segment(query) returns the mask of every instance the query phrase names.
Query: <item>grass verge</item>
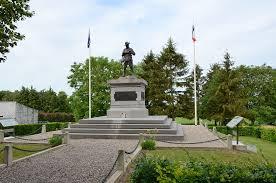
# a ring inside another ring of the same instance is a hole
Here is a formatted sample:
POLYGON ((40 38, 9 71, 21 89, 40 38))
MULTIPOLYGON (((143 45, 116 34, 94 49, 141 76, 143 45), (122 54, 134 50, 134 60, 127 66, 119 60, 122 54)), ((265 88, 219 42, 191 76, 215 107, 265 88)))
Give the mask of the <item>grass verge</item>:
MULTIPOLYGON (((35 151, 44 150, 46 148, 50 148, 51 146, 47 144, 13 144, 13 146, 14 146, 21 149, 35 151)), ((13 150, 13 160, 15 160, 23 157, 28 156, 32 154, 36 153, 38 152, 27 152, 21 151, 14 149, 13 150)), ((0 164, 4 163, 3 159, 4 155, 4 152, 1 152, 0 155, 0 164)), ((0 144, 0 150, 4 148, 4 144, 0 144)))

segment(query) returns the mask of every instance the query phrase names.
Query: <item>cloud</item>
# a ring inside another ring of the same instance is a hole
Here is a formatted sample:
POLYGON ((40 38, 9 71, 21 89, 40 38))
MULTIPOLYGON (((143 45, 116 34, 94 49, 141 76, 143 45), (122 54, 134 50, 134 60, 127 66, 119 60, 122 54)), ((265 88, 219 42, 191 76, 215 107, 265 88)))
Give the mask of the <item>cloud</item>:
POLYGON ((273 49, 276 45, 275 35, 276 29, 276 14, 274 9, 276 2, 271 0, 263 2, 253 1, 240 1, 198 0, 194 1, 166 0, 154 0, 150 1, 142 0, 127 1, 89 0, 74 0, 70 1, 62 0, 57 1, 51 0, 43 1, 33 0, 30 7, 36 12, 35 16, 19 24, 20 31, 26 34, 26 39, 20 42, 18 46, 11 50, 6 63, 0 65, 0 72, 3 79, 0 83, 0 89, 16 90, 23 86, 33 86, 38 89, 42 89, 51 87, 57 90, 64 90, 70 94, 71 90, 67 82, 70 66, 74 62, 83 62, 88 56, 88 51, 86 47, 88 28, 92 28, 92 56, 105 56, 115 59, 119 59, 125 41, 129 41, 136 52, 135 63, 141 61, 144 55, 151 50, 158 54, 170 36, 175 40, 179 52, 184 53, 191 62, 193 51, 191 40, 191 27, 194 22, 196 26, 197 44, 197 62, 206 70, 210 64, 221 60, 226 49, 230 51, 237 64, 249 64, 259 65, 265 62, 271 66, 276 67, 274 60, 276 54, 273 49))

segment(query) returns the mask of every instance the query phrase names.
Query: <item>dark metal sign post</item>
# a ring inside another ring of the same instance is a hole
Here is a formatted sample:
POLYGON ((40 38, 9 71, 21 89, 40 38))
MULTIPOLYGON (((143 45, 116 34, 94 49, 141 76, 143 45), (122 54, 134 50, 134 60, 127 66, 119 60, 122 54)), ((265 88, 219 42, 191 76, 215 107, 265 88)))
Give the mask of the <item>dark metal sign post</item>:
POLYGON ((238 146, 239 138, 239 123, 237 126, 237 130, 236 143, 238 146))
POLYGON ((237 128, 236 135, 236 142, 238 146, 239 136, 239 124, 243 121, 243 117, 237 116, 235 116, 231 121, 226 124, 226 126, 232 129, 235 127, 237 128))

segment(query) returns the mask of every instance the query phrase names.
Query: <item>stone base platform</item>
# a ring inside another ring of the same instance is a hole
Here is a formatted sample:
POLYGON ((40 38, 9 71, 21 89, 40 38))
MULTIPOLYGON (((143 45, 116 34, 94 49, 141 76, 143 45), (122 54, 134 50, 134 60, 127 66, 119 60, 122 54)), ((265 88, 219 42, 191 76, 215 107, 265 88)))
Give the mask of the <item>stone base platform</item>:
POLYGON ((69 128, 64 130, 69 132, 71 138, 76 139, 92 138, 95 139, 138 139, 141 132, 147 136, 154 136, 158 140, 172 140, 170 141, 179 140, 184 140, 184 135, 183 130, 181 126, 172 121, 172 119, 165 116, 151 116, 139 118, 112 118, 104 116, 102 117, 97 117, 90 119, 86 119, 80 120, 79 124, 74 124, 69 128))

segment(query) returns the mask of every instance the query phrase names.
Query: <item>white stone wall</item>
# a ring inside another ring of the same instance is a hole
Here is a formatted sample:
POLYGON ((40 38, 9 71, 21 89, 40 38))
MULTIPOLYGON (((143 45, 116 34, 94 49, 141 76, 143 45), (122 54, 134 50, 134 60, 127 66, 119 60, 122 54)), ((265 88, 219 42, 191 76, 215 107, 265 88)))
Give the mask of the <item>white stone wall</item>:
POLYGON ((3 116, 3 118, 16 118, 15 112, 16 108, 15 105, 16 107, 16 102, 4 102, 0 101, 0 116, 3 116))
POLYGON ((16 102, 0 102, 0 115, 3 115, 4 118, 12 118, 16 120, 19 124, 23 124, 36 123, 38 122, 38 110, 36 110, 34 109, 18 103, 16 102))

